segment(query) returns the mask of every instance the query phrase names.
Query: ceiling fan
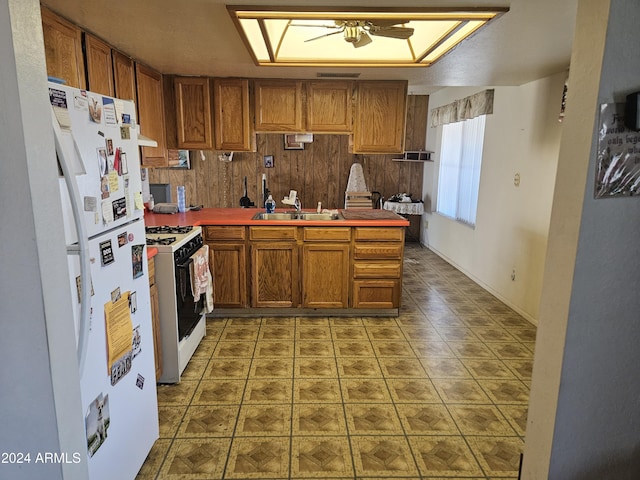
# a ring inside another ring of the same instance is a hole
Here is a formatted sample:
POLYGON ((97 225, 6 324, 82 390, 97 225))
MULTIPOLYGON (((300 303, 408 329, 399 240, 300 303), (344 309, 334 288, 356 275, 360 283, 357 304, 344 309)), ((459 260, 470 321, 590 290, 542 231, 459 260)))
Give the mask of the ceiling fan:
MULTIPOLYGON (((305 40, 305 42, 313 41, 333 35, 343 33, 345 41, 351 43, 355 49, 372 43, 370 35, 405 40, 411 37, 414 33, 414 29, 409 27, 397 26, 402 24, 409 23, 409 20, 379 20, 375 21, 367 20, 334 20, 335 25, 320 25, 322 27, 336 30, 329 33, 305 40)), ((301 24, 291 24, 291 26, 314 27, 318 27, 319 25, 301 24)))

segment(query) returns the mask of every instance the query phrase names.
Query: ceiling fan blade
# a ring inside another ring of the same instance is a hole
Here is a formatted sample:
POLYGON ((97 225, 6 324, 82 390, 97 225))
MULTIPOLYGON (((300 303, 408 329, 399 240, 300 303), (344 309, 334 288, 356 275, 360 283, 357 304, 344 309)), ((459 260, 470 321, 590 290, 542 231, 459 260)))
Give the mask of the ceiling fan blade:
POLYGON ((315 40, 333 35, 342 33, 341 29, 337 31, 331 32, 326 34, 311 38, 304 41, 305 42, 310 42, 315 40))
POLYGON ((362 31, 359 40, 356 42, 352 42, 353 47, 355 48, 359 48, 368 44, 372 43, 372 39, 371 38, 366 32, 362 31))
POLYGON ((398 39, 407 39, 411 37, 414 32, 414 28, 402 27, 393 27, 377 28, 374 26, 369 29, 369 33, 372 35, 398 39))
POLYGON ((337 29, 342 28, 342 27, 335 25, 328 24, 324 25, 318 24, 293 23, 289 23, 289 26, 303 27, 322 28, 337 29))
POLYGON ((397 25, 405 24, 410 22, 410 20, 406 19, 392 20, 394 19, 378 19, 374 20, 365 20, 370 26, 385 27, 389 27, 397 25))

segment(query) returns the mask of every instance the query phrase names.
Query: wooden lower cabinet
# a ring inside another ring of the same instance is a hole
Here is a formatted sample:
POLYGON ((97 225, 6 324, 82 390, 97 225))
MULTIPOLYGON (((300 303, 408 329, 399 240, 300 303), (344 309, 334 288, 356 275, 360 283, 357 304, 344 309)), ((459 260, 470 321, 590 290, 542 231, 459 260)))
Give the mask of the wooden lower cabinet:
POLYGON ((150 287, 150 300, 154 349, 156 382, 161 377, 162 373, 162 347, 160 333, 160 320, 159 303, 158 288, 155 282, 155 262, 153 258, 148 260, 148 267, 150 287))
POLYGON ((214 297, 214 308, 245 308, 249 306, 247 291, 247 264, 245 238, 247 229, 243 226, 204 226, 203 229, 205 241, 209 247, 209 264, 213 279, 214 297))
POLYGON ((328 243, 308 244, 304 243, 302 257, 302 308, 347 308, 349 296, 349 244, 332 244, 328 243))
POLYGON ((386 309, 399 308, 401 291, 399 279, 367 279, 365 280, 354 280, 353 285, 353 308, 372 309, 386 309))
POLYGON ((362 309, 399 309, 401 300, 404 228, 348 227, 309 227, 266 225, 262 226, 203 226, 203 237, 208 246, 214 286, 214 307, 219 308, 249 308, 362 309))
POLYGON ((245 245, 236 243, 221 243, 209 242, 209 251, 210 267, 213 274, 214 302, 214 307, 223 308, 243 308, 248 306, 246 290, 246 264, 245 245))
POLYGON ((296 242, 253 242, 251 246, 251 307, 297 307, 299 302, 299 291, 298 284, 299 280, 298 269, 298 248, 296 242))
POLYGON ((398 228, 386 228, 356 227, 354 231, 352 296, 351 307, 359 309, 399 309, 401 304, 402 276, 402 267, 404 240, 404 229, 398 228))

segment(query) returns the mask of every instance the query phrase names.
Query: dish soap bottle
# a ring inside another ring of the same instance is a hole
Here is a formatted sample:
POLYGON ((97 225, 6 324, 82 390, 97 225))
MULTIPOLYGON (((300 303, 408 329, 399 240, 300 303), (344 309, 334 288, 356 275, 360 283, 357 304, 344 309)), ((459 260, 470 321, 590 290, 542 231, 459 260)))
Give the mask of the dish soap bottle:
POLYGON ((274 213, 276 205, 276 203, 273 199, 271 194, 270 194, 267 199, 265 203, 266 213, 274 213))

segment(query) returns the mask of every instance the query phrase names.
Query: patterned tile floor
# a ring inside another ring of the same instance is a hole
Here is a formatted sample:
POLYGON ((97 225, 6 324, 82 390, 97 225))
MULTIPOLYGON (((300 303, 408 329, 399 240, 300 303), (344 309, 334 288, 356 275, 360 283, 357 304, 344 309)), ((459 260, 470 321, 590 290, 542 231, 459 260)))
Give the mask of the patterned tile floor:
POLYGON ((209 319, 206 336, 177 386, 159 386, 160 439, 156 442, 137 479, 405 479, 516 479, 524 437, 536 327, 428 250, 412 244, 405 249, 403 307, 398 318, 359 317, 355 318, 241 318, 209 319))

